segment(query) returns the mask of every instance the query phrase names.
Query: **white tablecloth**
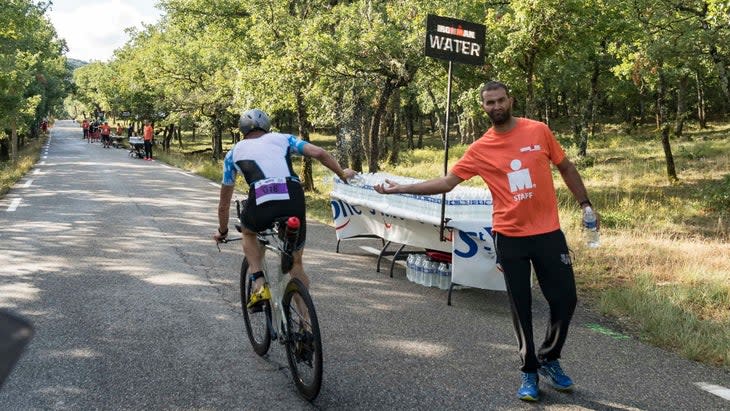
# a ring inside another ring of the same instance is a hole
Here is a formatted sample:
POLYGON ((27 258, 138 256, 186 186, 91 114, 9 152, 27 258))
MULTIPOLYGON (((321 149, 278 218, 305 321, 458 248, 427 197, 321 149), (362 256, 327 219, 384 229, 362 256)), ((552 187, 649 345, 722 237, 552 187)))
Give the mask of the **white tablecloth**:
POLYGON ((440 241, 440 218, 441 196, 381 195, 374 191, 372 186, 386 178, 398 180, 398 176, 375 173, 369 175, 364 183, 346 185, 336 177, 331 195, 331 203, 337 238, 344 239, 362 235, 378 235, 386 240, 401 244, 452 253, 452 283, 492 290, 505 290, 504 279, 497 267, 491 232, 491 197, 486 189, 476 189, 456 190, 447 196, 446 216, 451 218, 446 225, 451 228, 447 233, 448 241, 440 241))

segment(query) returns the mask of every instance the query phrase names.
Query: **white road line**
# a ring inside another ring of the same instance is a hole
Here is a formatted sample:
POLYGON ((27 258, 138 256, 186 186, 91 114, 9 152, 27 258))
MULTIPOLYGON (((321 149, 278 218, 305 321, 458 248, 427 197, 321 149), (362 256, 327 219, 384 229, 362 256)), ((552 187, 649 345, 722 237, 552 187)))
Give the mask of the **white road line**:
POLYGON ((45 165, 45 161, 41 161, 38 165, 45 165))
POLYGON ((10 212, 14 212, 20 204, 22 200, 21 198, 15 198, 8 207, 6 211, 10 212))
POLYGON ((39 169, 35 169, 32 174, 37 175, 41 173, 41 170, 39 169))
POLYGON ((718 396, 726 400, 730 401, 730 389, 720 386, 703 382, 698 382, 694 384, 704 390, 710 393, 718 396))
POLYGON ((180 171, 175 171, 178 173, 183 175, 190 176, 190 174, 180 171))
POLYGON ((211 185, 219 188, 220 186, 221 185, 213 182, 208 183, 211 185))
POLYGON ((21 187, 26 188, 27 188, 31 186, 34 180, 32 179, 28 179, 30 180, 27 180, 25 184, 21 187))

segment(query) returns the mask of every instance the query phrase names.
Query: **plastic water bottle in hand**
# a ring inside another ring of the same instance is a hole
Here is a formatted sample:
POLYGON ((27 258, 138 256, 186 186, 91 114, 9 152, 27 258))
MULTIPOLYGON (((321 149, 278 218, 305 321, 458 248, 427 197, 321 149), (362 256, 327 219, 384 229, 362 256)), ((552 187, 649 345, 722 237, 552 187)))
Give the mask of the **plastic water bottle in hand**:
POLYGON ((586 236, 587 245, 591 248, 595 248, 599 246, 600 242, 600 234, 598 230, 597 223, 597 218, 595 213, 592 207, 588 206, 583 209, 583 224, 586 236))

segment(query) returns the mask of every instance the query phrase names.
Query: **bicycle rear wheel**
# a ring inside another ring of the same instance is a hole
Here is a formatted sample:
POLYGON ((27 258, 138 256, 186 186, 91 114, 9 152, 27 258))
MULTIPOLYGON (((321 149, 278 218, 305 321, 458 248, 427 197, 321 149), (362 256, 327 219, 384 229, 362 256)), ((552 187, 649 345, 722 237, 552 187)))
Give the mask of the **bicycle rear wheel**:
POLYGON ((288 333, 286 344, 287 358, 295 384, 301 396, 310 401, 317 397, 321 387, 322 377, 322 348, 320 331, 314 305, 306 287, 297 279, 291 279, 287 285, 283 300, 283 304, 288 333))
POLYGON ((244 258, 241 269, 240 282, 240 290, 243 315, 247 334, 254 351, 260 356, 265 355, 269 350, 271 342, 271 331, 270 327, 271 321, 271 307, 268 301, 264 302, 260 305, 251 309, 247 309, 247 304, 250 298, 252 291, 253 283, 247 273, 249 264, 246 258, 244 258))

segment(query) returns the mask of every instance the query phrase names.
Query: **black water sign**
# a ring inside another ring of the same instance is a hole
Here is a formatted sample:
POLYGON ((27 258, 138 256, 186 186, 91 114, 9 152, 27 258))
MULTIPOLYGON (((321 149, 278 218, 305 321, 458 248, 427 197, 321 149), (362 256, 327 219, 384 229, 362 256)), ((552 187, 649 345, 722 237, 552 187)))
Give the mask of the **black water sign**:
POLYGON ((484 65, 484 47, 486 31, 486 26, 461 20, 433 15, 427 15, 427 22, 425 55, 431 57, 468 64, 477 65, 484 65))

